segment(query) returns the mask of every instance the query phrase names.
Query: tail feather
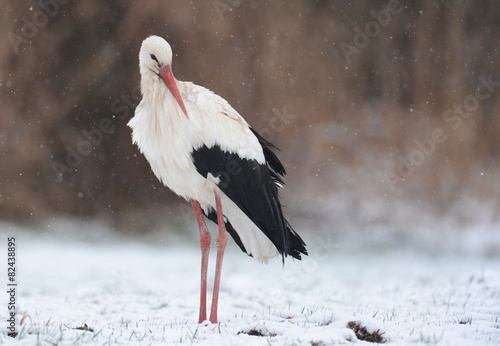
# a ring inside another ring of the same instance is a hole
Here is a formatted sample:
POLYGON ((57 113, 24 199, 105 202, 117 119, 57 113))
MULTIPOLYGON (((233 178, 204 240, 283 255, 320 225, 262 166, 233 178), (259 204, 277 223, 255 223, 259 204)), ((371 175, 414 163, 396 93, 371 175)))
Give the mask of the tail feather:
POLYGON ((290 247, 289 251, 287 255, 289 255, 296 259, 301 260, 301 254, 308 255, 305 242, 302 239, 293 229, 290 224, 286 220, 286 226, 290 236, 290 247))

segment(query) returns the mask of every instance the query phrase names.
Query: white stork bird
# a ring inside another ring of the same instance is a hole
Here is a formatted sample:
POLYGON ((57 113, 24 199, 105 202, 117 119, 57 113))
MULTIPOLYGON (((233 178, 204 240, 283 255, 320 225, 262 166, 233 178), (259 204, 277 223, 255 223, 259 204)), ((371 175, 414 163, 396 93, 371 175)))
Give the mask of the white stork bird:
POLYGON ((271 149, 272 145, 251 128, 247 123, 224 99, 205 88, 189 82, 177 81, 171 72, 172 51, 170 46, 162 37, 150 36, 143 41, 139 56, 140 64, 142 100, 136 110, 135 115, 128 124, 133 130, 132 138, 151 165, 152 170, 159 180, 174 192, 192 203, 200 231, 200 246, 202 254, 201 287, 199 323, 206 321, 206 301, 208 256, 211 239, 204 220, 203 214, 220 227, 216 242, 217 252, 216 267, 210 322, 216 323, 222 261, 225 247, 229 233, 242 251, 262 262, 266 262, 279 254, 301 259, 301 254, 307 254, 304 242, 291 227, 283 215, 277 189, 282 186, 285 169, 271 149))

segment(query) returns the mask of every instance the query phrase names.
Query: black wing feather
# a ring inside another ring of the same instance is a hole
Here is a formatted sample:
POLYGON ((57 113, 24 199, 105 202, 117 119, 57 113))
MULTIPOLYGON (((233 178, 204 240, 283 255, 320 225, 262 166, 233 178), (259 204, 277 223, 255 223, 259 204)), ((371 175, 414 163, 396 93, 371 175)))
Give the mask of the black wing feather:
POLYGON ((261 136, 261 135, 251 128, 250 129, 257 138, 263 149, 264 154, 268 168, 273 179, 278 182, 282 185, 284 185, 284 180, 283 182, 282 176, 286 175, 286 171, 284 167, 276 155, 271 149, 273 148, 279 150, 278 148, 261 136))
MULTIPOLYGON (((283 215, 276 185, 276 181, 283 183, 281 176, 286 173, 284 167, 276 156, 270 149, 273 145, 252 130, 262 146, 266 160, 266 165, 259 164, 256 160, 243 159, 236 154, 224 151, 217 144, 211 147, 203 146, 193 151, 192 156, 194 164, 198 172, 206 178, 209 172, 220 180, 218 186, 259 228, 273 243, 283 257, 289 255, 300 260, 301 254, 307 254, 304 243, 291 227, 283 215)), ((230 233, 242 250, 246 252, 236 232, 232 229, 230 233)), ((213 222, 214 217, 210 218, 213 222)))

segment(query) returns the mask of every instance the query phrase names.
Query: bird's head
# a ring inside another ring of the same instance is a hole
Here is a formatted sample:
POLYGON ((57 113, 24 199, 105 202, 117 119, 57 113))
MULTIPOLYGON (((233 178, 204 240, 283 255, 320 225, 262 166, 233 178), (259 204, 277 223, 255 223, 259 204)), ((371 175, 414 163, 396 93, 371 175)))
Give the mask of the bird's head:
POLYGON ((159 76, 166 85, 176 100, 185 115, 189 118, 184 104, 171 69, 172 59, 172 50, 167 41, 160 37, 156 36, 150 36, 144 40, 142 44, 139 56, 141 74, 143 78, 147 74, 153 73, 159 76))

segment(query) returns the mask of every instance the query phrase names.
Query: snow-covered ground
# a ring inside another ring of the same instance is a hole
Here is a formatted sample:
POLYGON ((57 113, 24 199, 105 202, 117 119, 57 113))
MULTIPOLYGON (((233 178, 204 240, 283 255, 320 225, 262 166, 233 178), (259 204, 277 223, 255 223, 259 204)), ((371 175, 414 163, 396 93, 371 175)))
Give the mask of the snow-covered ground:
MULTIPOLYGON (((13 225, 1 224, 0 258, 6 258, 6 236, 15 234, 17 238, 18 286, 18 317, 21 322, 18 339, 14 340, 6 335, 7 304, 6 263, 0 265, 1 287, 0 299, 2 323, 0 334, 0 344, 17 345, 129 344, 136 345, 191 344, 217 345, 320 345, 360 343, 353 329, 346 327, 352 321, 369 333, 378 332, 387 344, 491 345, 500 343, 500 262, 498 256, 475 253, 446 253, 418 251, 409 247, 399 248, 365 247, 341 245, 326 236, 306 237, 311 255, 302 261, 287 260, 284 268, 279 258, 264 266, 242 254, 233 243, 229 246, 224 262, 219 310, 219 324, 197 324, 200 258, 195 240, 166 237, 163 241, 139 240, 108 236, 102 241, 85 241, 77 237, 63 237, 55 233, 42 234, 18 229, 13 225)), ((211 252, 209 280, 213 277, 215 250, 211 252)))

